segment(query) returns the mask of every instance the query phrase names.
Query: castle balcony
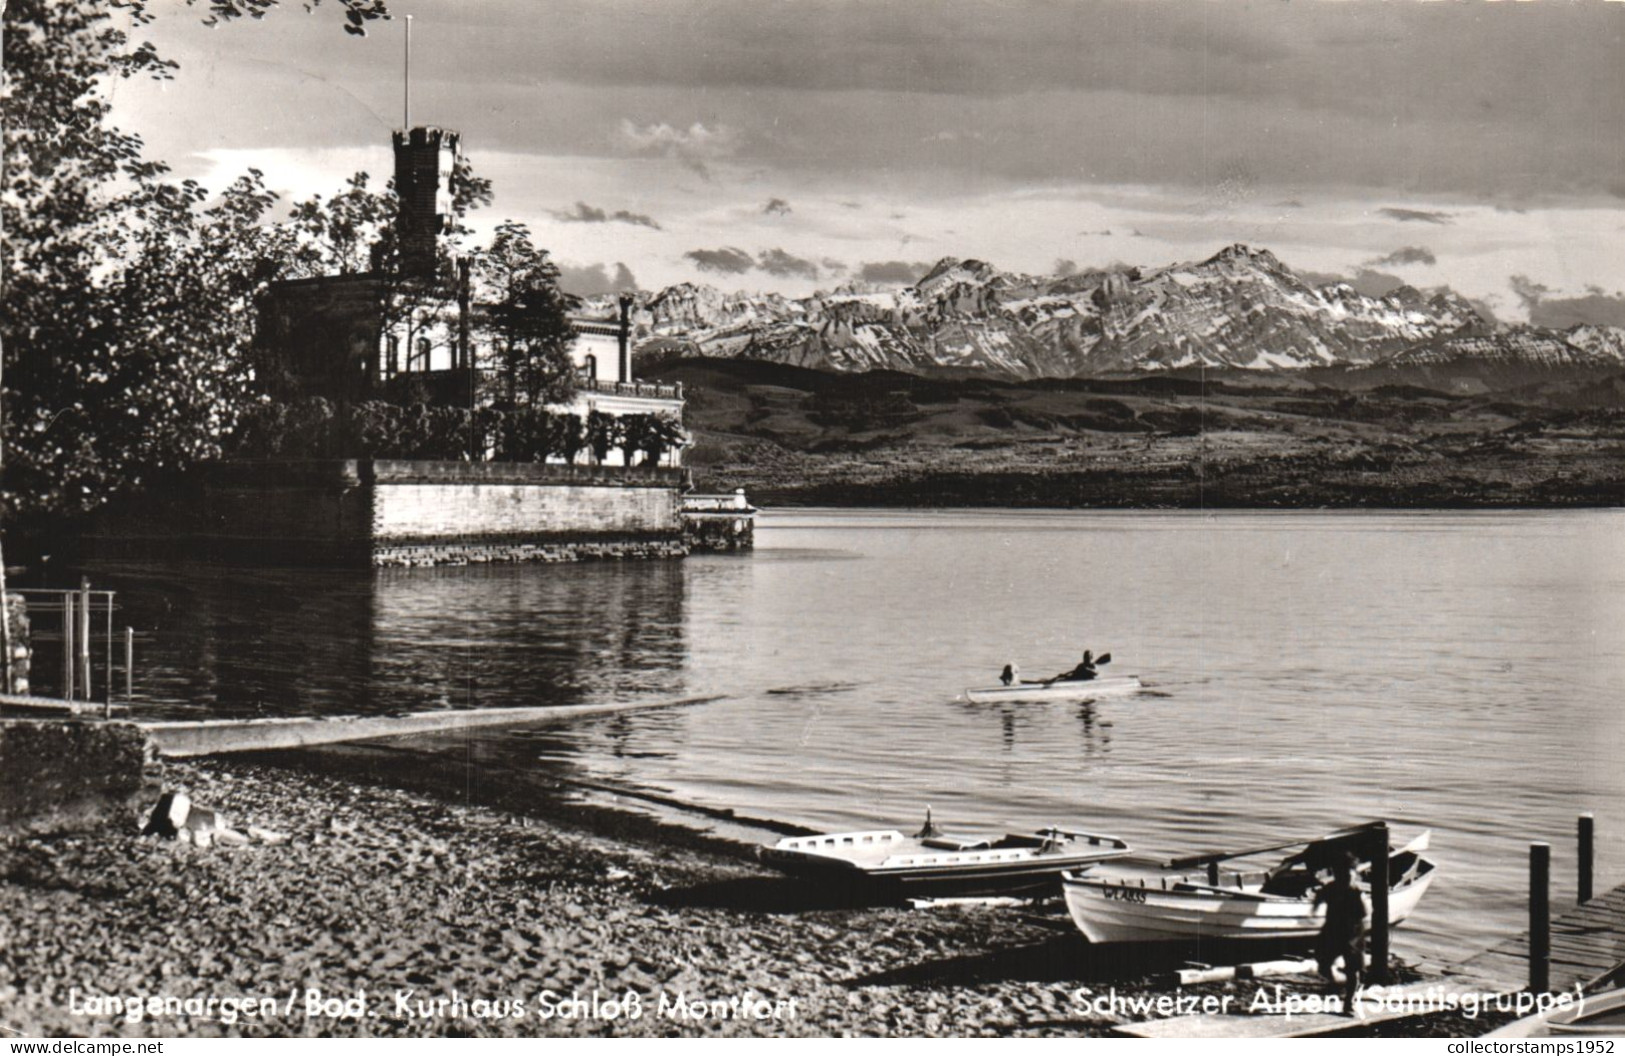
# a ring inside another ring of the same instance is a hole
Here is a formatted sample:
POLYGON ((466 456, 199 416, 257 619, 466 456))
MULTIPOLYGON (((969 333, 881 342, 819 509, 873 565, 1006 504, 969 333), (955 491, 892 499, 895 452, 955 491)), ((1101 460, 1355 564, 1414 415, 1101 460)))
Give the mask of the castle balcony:
POLYGON ((583 380, 579 386, 580 391, 611 395, 679 401, 684 399, 681 383, 662 383, 638 381, 625 382, 597 379, 583 380))

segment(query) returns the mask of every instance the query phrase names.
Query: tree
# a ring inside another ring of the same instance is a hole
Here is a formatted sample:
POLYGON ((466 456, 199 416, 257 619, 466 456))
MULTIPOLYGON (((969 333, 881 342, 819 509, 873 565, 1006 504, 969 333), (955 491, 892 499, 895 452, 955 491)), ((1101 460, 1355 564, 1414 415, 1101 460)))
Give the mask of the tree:
MULTIPOLYGON (((243 176, 214 203, 197 183, 169 183, 167 165, 143 158, 141 138, 110 126, 107 90, 115 80, 138 75, 171 78, 177 66, 131 36, 153 19, 144 0, 12 0, 4 7, 4 173, 0 204, 6 286, 0 325, 7 366, 4 379, 7 509, 15 518, 72 514, 95 508, 116 490, 214 452, 249 399, 246 344, 253 331, 255 292, 276 275, 280 255, 261 225, 274 200, 255 171, 243 176)), ((208 0, 210 20, 263 16, 277 0, 208 0)), ((351 33, 388 14, 381 0, 338 0, 351 33)))
MULTIPOLYGON (((155 467, 214 449, 235 411, 243 377, 238 351, 245 295, 259 275, 258 268, 219 271, 254 244, 254 225, 272 200, 255 172, 236 183, 217 206, 202 210, 203 193, 193 184, 163 185, 164 164, 143 159, 141 139, 108 126, 107 86, 115 80, 140 74, 169 79, 177 65, 159 57, 149 41, 135 44, 112 12, 133 28, 152 20, 143 0, 8 0, 3 11, 4 176, 0 180, 0 272, 6 285, 0 311, 0 443, 4 449, 4 503, 7 516, 66 513, 93 507, 143 463, 155 467)), ((345 10, 347 32, 364 36, 366 23, 389 16, 384 0, 336 0, 345 10)), ((210 20, 263 16, 278 0, 209 0, 210 20)), ((7 598, 0 556, 0 670, 5 690, 14 688, 7 598)))
POLYGON ((580 416, 570 413, 553 416, 556 430, 550 442, 550 449, 561 455, 566 463, 574 463, 577 455, 588 445, 583 420, 580 416))
POLYGON ((527 226, 506 220, 498 226, 489 245, 475 254, 474 269, 504 386, 504 397, 511 406, 523 402, 532 405, 566 403, 575 392, 575 371, 569 352, 575 334, 567 314, 578 302, 558 288, 559 271, 545 250, 535 247, 527 226))
POLYGON ((618 428, 613 440, 622 452, 623 465, 631 467, 636 454, 643 449, 644 441, 652 426, 652 416, 644 413, 635 413, 618 416, 618 428))
POLYGON ((666 452, 670 448, 680 447, 687 442, 688 437, 677 418, 667 414, 651 415, 648 425, 643 433, 641 448, 644 452, 646 465, 658 465, 666 452))
POLYGON ((609 453, 617 444, 622 431, 622 423, 617 416, 606 414, 595 408, 586 415, 585 428, 585 444, 592 452, 596 463, 601 464, 605 461, 609 453))
POLYGON ((5 176, 1 206, 7 286, 0 317, 6 357, 7 505, 14 516, 70 514, 93 509, 118 489, 217 451, 248 398, 247 348, 255 289, 267 279, 259 224, 275 200, 255 171, 239 179, 211 206, 206 191, 194 182, 166 183, 164 165, 142 160, 140 139, 108 127, 98 79, 144 71, 167 77, 172 68, 144 46, 127 51, 127 35, 88 5, 22 0, 6 7, 5 176))

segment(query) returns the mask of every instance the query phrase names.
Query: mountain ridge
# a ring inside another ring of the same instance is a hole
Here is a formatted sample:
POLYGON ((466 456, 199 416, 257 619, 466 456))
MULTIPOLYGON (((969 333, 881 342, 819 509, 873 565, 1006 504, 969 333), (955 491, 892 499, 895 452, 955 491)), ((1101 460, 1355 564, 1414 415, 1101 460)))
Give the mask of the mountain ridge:
POLYGON ((943 257, 912 285, 887 290, 855 282, 799 298, 776 294, 726 294, 706 284, 684 283, 636 296, 636 352, 645 360, 672 357, 747 358, 841 372, 882 370, 1023 380, 1141 374, 1196 368, 1232 369, 1264 373, 1330 369, 1441 377, 1463 385, 1476 368, 1525 380, 1530 372, 1605 369, 1625 365, 1625 329, 1584 324, 1564 331, 1492 323, 1454 290, 1400 287, 1377 298, 1344 283, 1317 284, 1300 276, 1268 250, 1235 243, 1204 259, 1148 269, 1124 264, 1049 277, 1002 271, 981 260, 943 257))

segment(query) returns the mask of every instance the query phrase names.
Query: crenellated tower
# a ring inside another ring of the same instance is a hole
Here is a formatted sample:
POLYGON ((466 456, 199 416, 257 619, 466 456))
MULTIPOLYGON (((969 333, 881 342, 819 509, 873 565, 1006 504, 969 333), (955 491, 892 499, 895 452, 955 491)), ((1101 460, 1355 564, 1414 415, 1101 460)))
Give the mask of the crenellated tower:
POLYGON ((401 275, 410 278, 432 278, 435 273, 437 241, 451 227, 453 182, 460 157, 460 134, 455 131, 429 126, 418 126, 406 131, 394 131, 395 183, 399 203, 398 228, 401 275))

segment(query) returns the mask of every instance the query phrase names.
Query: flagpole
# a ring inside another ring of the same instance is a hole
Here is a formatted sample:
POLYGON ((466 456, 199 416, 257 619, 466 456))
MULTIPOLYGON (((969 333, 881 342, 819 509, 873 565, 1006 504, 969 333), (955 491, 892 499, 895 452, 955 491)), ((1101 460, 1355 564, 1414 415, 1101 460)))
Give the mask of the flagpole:
POLYGON ((406 25, 405 32, 405 48, 403 82, 403 128, 410 132, 410 54, 412 15, 408 14, 405 18, 406 25))

